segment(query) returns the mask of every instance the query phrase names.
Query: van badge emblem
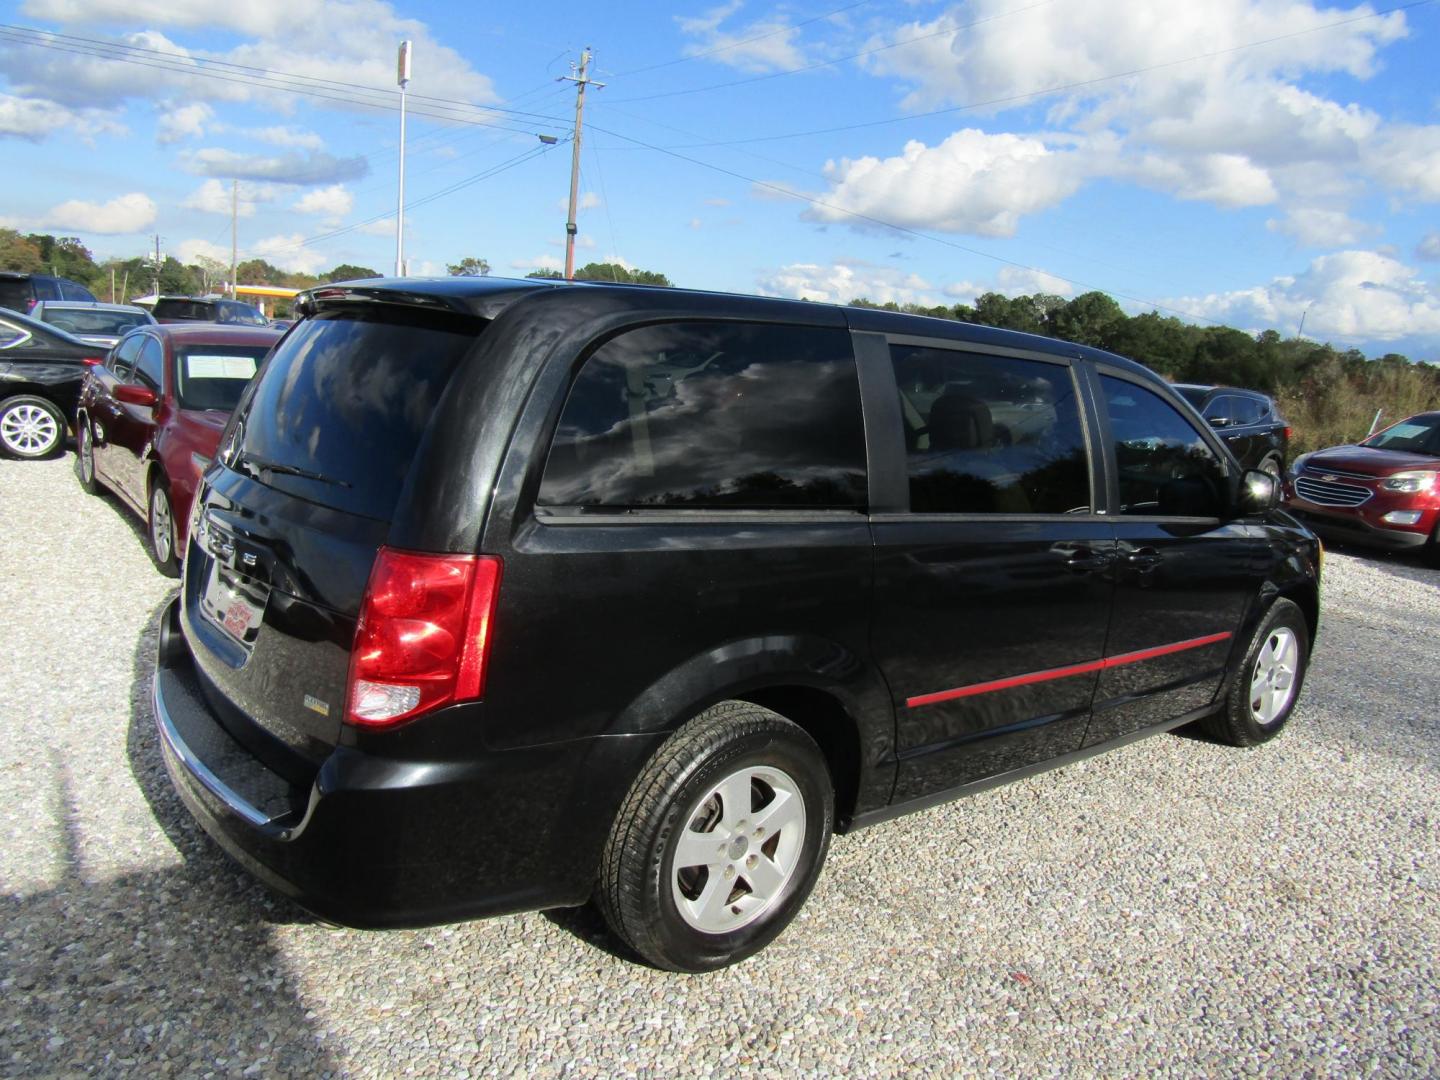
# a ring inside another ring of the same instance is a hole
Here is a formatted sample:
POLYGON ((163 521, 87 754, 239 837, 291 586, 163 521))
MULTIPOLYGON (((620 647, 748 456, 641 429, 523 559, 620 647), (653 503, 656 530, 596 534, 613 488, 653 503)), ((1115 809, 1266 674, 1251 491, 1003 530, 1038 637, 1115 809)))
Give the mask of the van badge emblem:
POLYGON ((305 707, 323 716, 328 716, 330 709, 329 704, 306 693, 303 698, 305 707))

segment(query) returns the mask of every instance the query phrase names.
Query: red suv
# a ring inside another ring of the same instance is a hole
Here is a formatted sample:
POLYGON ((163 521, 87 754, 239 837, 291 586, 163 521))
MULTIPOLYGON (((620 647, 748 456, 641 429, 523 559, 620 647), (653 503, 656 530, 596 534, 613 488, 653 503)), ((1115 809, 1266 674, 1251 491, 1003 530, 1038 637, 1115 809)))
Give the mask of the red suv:
POLYGON ((251 376, 282 333, 268 328, 226 327, 211 324, 150 325, 124 336, 103 362, 92 366, 81 387, 76 420, 80 481, 87 491, 97 494, 102 484, 147 519, 151 558, 162 573, 176 578, 186 537, 186 525, 198 477, 215 454, 223 427, 251 376))
POLYGON ((1286 480, 1285 507, 1325 538, 1394 550, 1421 549, 1430 565, 1440 565, 1440 425, 1440 410, 1411 416, 1354 445, 1337 446, 1297 457, 1286 480))

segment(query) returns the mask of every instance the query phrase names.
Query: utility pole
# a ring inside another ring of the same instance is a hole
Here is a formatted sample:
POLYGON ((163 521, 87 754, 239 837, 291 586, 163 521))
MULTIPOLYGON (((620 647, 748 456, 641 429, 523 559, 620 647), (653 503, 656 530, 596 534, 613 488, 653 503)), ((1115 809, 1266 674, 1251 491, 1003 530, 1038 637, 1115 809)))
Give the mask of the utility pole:
POLYGON ((162 263, 160 246, 162 237, 157 233, 154 238, 155 242, 155 292, 157 299, 160 294, 160 275, 162 263))
POLYGON ((398 185, 396 239, 395 277, 405 277, 404 253, 405 134, 406 112, 406 88, 411 76, 411 58, 412 42, 407 40, 400 43, 397 61, 397 82, 400 88, 399 176, 398 185))
MULTIPOLYGON (((572 148, 572 163, 568 215, 566 227, 566 245, 565 278, 572 281, 574 274, 574 248, 577 231, 576 218, 584 100, 586 87, 594 81, 586 76, 591 55, 588 45, 582 52, 578 75, 564 76, 562 80, 575 82, 577 86, 576 116, 572 148)), ((593 82, 597 89, 603 88, 605 83, 593 82)))
POLYGON ((238 261, 238 178, 232 181, 232 253, 230 275, 230 299, 235 299, 237 295, 236 288, 237 265, 238 261))

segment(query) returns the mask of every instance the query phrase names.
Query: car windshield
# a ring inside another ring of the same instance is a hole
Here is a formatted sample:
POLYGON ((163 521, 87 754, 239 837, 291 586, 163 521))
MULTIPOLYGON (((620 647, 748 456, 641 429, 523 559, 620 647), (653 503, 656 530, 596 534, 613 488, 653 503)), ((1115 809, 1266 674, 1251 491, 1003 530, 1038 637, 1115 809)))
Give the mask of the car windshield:
POLYGON ((233 411, 245 387, 269 349, 269 345, 188 345, 176 348, 177 394, 181 408, 196 410, 216 410, 233 411))
POLYGON ((149 324, 151 320, 143 312, 125 312, 77 309, 49 309, 44 312, 44 321, 52 325, 76 335, 94 335, 119 336, 138 326, 149 324))
POLYGON ((1410 418, 1400 422, 1362 442, 1363 447, 1440 456, 1440 414, 1430 414, 1410 418))

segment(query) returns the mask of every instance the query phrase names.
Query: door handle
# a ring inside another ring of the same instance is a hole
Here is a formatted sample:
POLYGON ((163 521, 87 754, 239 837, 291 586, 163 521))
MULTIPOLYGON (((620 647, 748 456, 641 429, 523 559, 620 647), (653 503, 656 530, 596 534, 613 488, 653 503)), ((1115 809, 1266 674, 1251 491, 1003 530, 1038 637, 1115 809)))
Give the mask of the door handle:
POLYGON ((1143 547, 1134 550, 1126 555, 1126 563, 1130 566, 1143 572, 1155 568, 1163 561, 1163 556, 1158 550, 1148 547, 1143 547))
POLYGON ((1115 556, 1107 552, 1085 552, 1071 555, 1066 561, 1067 568, 1074 572, 1094 572, 1106 570, 1112 565, 1115 556))

